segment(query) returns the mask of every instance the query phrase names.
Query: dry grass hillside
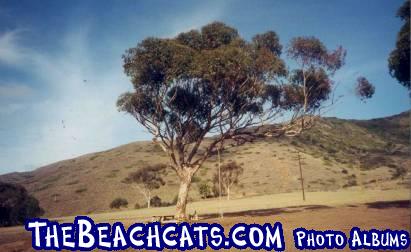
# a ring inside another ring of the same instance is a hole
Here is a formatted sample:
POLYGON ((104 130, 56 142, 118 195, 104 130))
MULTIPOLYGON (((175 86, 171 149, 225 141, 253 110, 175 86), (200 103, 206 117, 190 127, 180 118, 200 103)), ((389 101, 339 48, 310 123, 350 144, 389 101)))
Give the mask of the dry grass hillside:
MULTIPOLYGON (((235 161, 244 167, 244 173, 240 178, 240 182, 232 190, 232 198, 239 198, 257 195, 299 191, 300 187, 298 164, 296 150, 301 152, 305 186, 307 191, 332 191, 342 189, 363 188, 387 190, 409 187, 411 163, 409 142, 410 136, 410 111, 391 117, 360 121, 331 118, 321 119, 314 128, 295 138, 269 138, 238 146, 229 147, 223 153, 222 158, 223 162, 235 161)), ((109 150, 55 163, 30 172, 5 174, 0 176, 0 180, 21 184, 38 199, 49 217, 97 213, 111 210, 109 206, 112 200, 118 197, 126 198, 129 203, 128 208, 132 209, 136 203, 144 205, 144 198, 137 189, 121 182, 128 174, 148 164, 167 163, 167 159, 159 147, 150 142, 135 142, 109 150)), ((212 178, 217 169, 217 157, 212 157, 197 173, 192 185, 189 197, 191 201, 201 200, 197 189, 201 183, 211 183, 212 178)), ((164 176, 166 185, 153 192, 165 202, 173 202, 178 190, 178 179, 172 170, 168 170, 164 176)))

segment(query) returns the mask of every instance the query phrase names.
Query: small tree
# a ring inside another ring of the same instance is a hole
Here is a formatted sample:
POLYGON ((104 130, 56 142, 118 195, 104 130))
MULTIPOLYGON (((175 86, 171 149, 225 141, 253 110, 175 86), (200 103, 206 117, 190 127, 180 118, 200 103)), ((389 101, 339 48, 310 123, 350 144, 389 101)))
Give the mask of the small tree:
MULTIPOLYGON (((314 37, 297 37, 292 39, 287 49, 287 55, 294 60, 298 67, 290 73, 289 78, 291 85, 286 87, 286 93, 285 102, 288 107, 298 111, 297 115, 313 114, 320 109, 324 102, 328 100, 333 88, 333 81, 331 79, 335 72, 343 66, 345 62, 346 50, 340 47, 332 51, 328 50, 320 40, 314 37)), ((310 121, 307 122, 306 118, 302 117, 301 124, 302 124, 294 134, 299 134, 305 128, 304 123, 313 123, 310 121)))
POLYGON ((357 79, 356 90, 355 90, 357 97, 358 97, 363 101, 370 98, 374 95, 375 91, 375 87, 364 77, 360 77, 357 79))
POLYGON ((162 178, 162 175, 165 171, 166 166, 162 164, 158 164, 156 165, 151 165, 145 166, 138 170, 129 174, 128 177, 123 180, 123 182, 134 185, 139 191, 139 192, 143 194, 146 200, 147 204, 147 208, 150 208, 151 202, 151 195, 152 191, 159 188, 166 183, 164 181, 162 178))
MULTIPOLYGON (((229 163, 222 165, 220 169, 221 177, 221 183, 223 187, 222 189, 224 190, 222 193, 227 195, 227 200, 230 200, 230 193, 232 186, 238 184, 239 180, 239 176, 241 176, 242 175, 244 171, 243 167, 239 165, 235 162, 229 162, 229 163)), ((217 188, 219 184, 219 175, 217 171, 214 175, 213 183, 214 181, 214 187, 217 188)))

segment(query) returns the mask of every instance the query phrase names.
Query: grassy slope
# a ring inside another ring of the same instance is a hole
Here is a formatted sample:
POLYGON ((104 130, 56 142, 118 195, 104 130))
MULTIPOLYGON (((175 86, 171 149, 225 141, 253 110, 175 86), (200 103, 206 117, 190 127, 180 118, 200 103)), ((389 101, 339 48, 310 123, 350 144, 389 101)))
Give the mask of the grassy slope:
MULTIPOLYGON (((303 159, 304 180, 308 191, 331 191, 343 188, 359 187, 363 188, 391 189, 402 188, 409 185, 409 168, 411 164, 408 142, 403 139, 409 139, 409 112, 393 117, 363 121, 355 121, 330 118, 321 120, 316 127, 297 138, 287 139, 270 138, 226 149, 222 157, 224 162, 235 160, 246 168, 239 185, 232 189, 234 198, 238 198, 266 194, 294 192, 300 189, 299 174, 295 151, 299 150, 303 159)), ((7 174, 0 176, 0 180, 22 184, 39 199, 48 216, 57 216, 96 213, 109 210, 109 204, 115 198, 120 196, 129 200, 129 208, 133 208, 135 203, 143 204, 144 200, 137 190, 120 182, 128 173, 150 163, 168 163, 161 149, 150 142, 135 142, 102 152, 85 155, 74 159, 58 162, 38 169, 32 172, 7 174)), ((190 192, 190 200, 199 200, 198 185, 204 182, 210 183, 213 174, 216 170, 217 163, 216 157, 212 157, 199 171, 190 192)), ((170 169, 166 177, 166 186, 155 191, 154 195, 160 196, 163 201, 171 202, 178 191, 178 179, 170 169)))
MULTIPOLYGON (((306 201, 303 201, 300 192, 285 193, 256 196, 234 199, 229 201, 224 199, 221 202, 217 199, 210 199, 188 203, 187 210, 189 214, 197 213, 202 218, 223 212, 227 216, 237 213, 255 210, 260 211, 276 209, 279 213, 289 211, 296 208, 305 208, 309 209, 346 206, 371 203, 376 204, 379 202, 392 202, 405 201, 409 200, 409 190, 405 189, 385 190, 350 190, 345 189, 334 192, 309 192, 306 201)), ((95 222, 113 222, 121 220, 124 223, 134 223, 137 221, 150 221, 153 216, 158 216, 173 215, 175 211, 174 206, 133 210, 125 210, 121 212, 109 212, 89 215, 95 222)), ((54 219, 60 222, 73 222, 75 216, 67 216, 54 219)))

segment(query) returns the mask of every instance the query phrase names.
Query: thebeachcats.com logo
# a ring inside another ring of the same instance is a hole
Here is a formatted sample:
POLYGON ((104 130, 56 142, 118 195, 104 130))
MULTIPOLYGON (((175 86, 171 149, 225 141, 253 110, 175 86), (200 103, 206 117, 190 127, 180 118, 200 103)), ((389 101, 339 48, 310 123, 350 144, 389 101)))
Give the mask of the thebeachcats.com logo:
POLYGON ((137 249, 153 250, 174 249, 182 250, 199 249, 228 249, 232 248, 245 249, 285 251, 288 246, 295 246, 298 250, 333 249, 344 249, 347 245, 352 250, 362 249, 383 250, 403 250, 408 248, 410 244, 409 232, 404 230, 378 230, 374 229, 368 230, 362 230, 357 227, 353 227, 348 236, 343 231, 327 230, 323 231, 298 228, 293 230, 294 245, 285 244, 283 225, 279 221, 272 224, 253 224, 237 223, 226 231, 219 223, 168 223, 162 224, 158 222, 146 223, 135 223, 127 228, 120 222, 110 223, 96 223, 90 218, 86 216, 77 216, 72 223, 60 223, 46 219, 35 218, 27 220, 24 228, 32 234, 32 247, 37 250, 73 250, 89 251, 95 249, 105 250, 109 251, 114 250, 137 249))

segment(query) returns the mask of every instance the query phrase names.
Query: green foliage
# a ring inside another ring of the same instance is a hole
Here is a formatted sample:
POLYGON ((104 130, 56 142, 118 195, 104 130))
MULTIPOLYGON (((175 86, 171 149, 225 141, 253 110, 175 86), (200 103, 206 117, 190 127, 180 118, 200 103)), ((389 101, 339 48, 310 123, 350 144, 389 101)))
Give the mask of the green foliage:
POLYGON ((329 51, 322 42, 318 39, 314 37, 297 37, 292 39, 288 48, 287 53, 290 57, 296 61, 299 65, 304 66, 310 68, 326 70, 330 71, 331 74, 343 66, 345 62, 346 51, 340 46, 335 51, 329 51))
MULTIPOLYGON (((251 41, 247 41, 241 37, 236 29, 220 22, 213 22, 200 29, 182 33, 173 38, 158 38, 150 37, 143 40, 135 47, 128 49, 123 56, 123 63, 124 72, 131 80, 134 90, 120 96, 117 102, 118 109, 130 114, 154 136, 153 140, 167 149, 170 165, 181 179, 187 178, 196 172, 209 157, 215 154, 218 145, 228 139, 240 139, 235 136, 244 135, 243 129, 253 127, 257 122, 271 122, 284 120, 283 114, 300 121, 304 115, 315 113, 328 98, 332 88, 332 76, 344 63, 345 51, 341 46, 331 52, 315 37, 299 37, 292 40, 287 55, 297 62, 298 68, 290 73, 281 57, 282 46, 276 33, 272 31, 255 35, 251 41), (220 135, 208 141, 203 141, 206 136, 214 133, 220 135)), ((226 186, 236 183, 235 176, 227 175, 226 186)), ((227 172, 232 174, 241 173, 243 169, 233 169, 227 172)), ((260 132, 251 132, 249 139, 260 132)), ((131 179, 141 184, 142 179, 131 179)), ((284 127, 280 127, 280 131, 287 131, 284 127)), ((185 204, 187 199, 178 202, 185 204)))
POLYGON ((287 50, 287 55, 296 62, 299 67, 290 73, 289 77, 291 85, 285 87, 285 106, 289 109, 299 109, 305 112, 310 111, 314 111, 320 108, 321 104, 329 98, 329 95, 332 91, 332 86, 333 82, 330 77, 339 69, 344 65, 345 61, 346 51, 341 46, 333 51, 329 51, 321 41, 314 37, 297 37, 292 39, 287 50))
POLYGON ((399 83, 410 90, 411 89, 410 82, 410 1, 408 0, 399 8, 397 15, 397 17, 401 18, 404 23, 399 32, 397 36, 396 47, 391 53, 388 60, 388 65, 391 76, 397 79, 399 83))
POLYGON ((228 45, 234 40, 239 38, 239 36, 237 30, 224 24, 225 23, 218 22, 214 22, 202 27, 201 32, 201 36, 203 44, 203 49, 213 49, 224 46, 224 45, 228 45))
POLYGON ((290 79, 293 84, 285 87, 285 99, 284 105, 290 108, 297 108, 304 104, 304 79, 305 81, 306 89, 313 90, 308 93, 307 100, 307 109, 312 109, 310 110, 318 109, 325 100, 327 100, 332 90, 332 83, 326 71, 322 68, 316 68, 312 66, 308 70, 299 69, 292 71, 290 75, 290 79))
POLYGON ((128 201, 124 198, 119 197, 115 199, 110 203, 110 208, 114 208, 118 209, 122 207, 127 207, 128 205, 128 201))
MULTIPOLYGON (((273 79, 285 76, 286 72, 284 61, 280 58, 281 46, 277 35, 272 31, 255 36, 252 41, 248 42, 241 38, 235 29, 219 22, 215 22, 202 27, 200 31, 194 30, 180 34, 175 38, 170 39, 152 38, 147 38, 140 42, 137 47, 128 49, 123 56, 125 73, 130 77, 134 87, 134 91, 120 96, 117 103, 119 110, 130 113, 157 138, 161 137, 171 151, 175 151, 174 156, 171 160, 177 167, 182 165, 179 155, 187 155, 188 159, 183 162, 188 165, 201 161, 191 159, 196 156, 199 144, 206 134, 222 128, 232 129, 248 126, 255 115, 261 114, 264 109, 281 106, 282 88, 271 85, 273 79), (232 120, 221 120, 222 115, 230 116, 232 120), (188 147, 193 141, 197 144, 188 147), (264 106, 267 101, 271 106, 264 106), (170 144, 175 145, 172 149, 170 144), (236 125, 231 124, 236 121, 236 125)), ((208 150, 200 156, 210 155, 208 150)))
POLYGON ((157 196, 152 197, 150 201, 150 206, 153 207, 166 207, 172 205, 176 204, 173 202, 171 203, 162 201, 160 197, 156 195, 157 196))
POLYGON ((258 34, 253 37, 252 41, 257 50, 262 50, 266 49, 280 57, 282 50, 282 45, 280 44, 278 35, 274 32, 273 31, 269 31, 267 32, 262 34, 258 34))
POLYGON ((156 195, 157 196, 152 197, 150 200, 150 206, 155 207, 161 207, 162 205, 162 201, 160 197, 156 195))
POLYGON ((32 218, 37 217, 44 214, 44 210, 40 208, 38 200, 32 196, 28 195, 27 190, 23 187, 19 185, 0 182, 0 226, 9 226, 23 224, 26 218, 32 218))
POLYGON ((359 77, 357 78, 356 93, 357 97, 358 97, 363 101, 370 98, 374 95, 375 91, 375 87, 364 77, 359 77))

